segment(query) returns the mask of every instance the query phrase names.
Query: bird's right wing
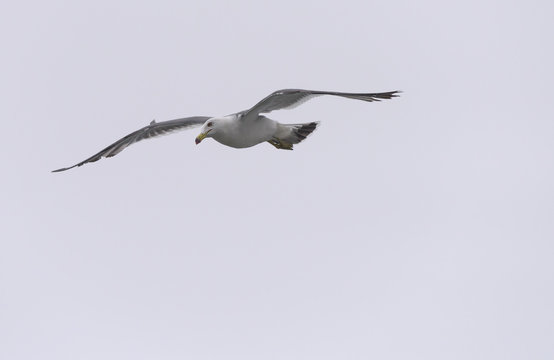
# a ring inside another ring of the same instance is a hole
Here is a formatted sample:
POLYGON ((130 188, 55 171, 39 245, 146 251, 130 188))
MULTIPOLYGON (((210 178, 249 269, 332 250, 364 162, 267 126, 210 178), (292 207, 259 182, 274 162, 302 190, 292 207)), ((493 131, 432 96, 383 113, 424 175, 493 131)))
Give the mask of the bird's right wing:
POLYGON ((131 133, 110 145, 96 154, 81 162, 69 167, 54 170, 51 172, 59 172, 71 169, 72 168, 81 166, 84 164, 97 161, 103 157, 111 157, 116 155, 127 147, 139 141, 150 138, 168 134, 174 132, 202 125, 210 117, 204 116, 198 116, 194 117, 191 117, 159 122, 152 121, 150 124, 138 130, 131 133))
POLYGON ((379 101, 383 99, 390 99, 398 96, 399 91, 394 91, 378 93, 350 93, 312 90, 294 89, 284 89, 273 92, 248 110, 244 111, 245 118, 257 119, 259 114, 264 113, 268 113, 272 111, 284 109, 291 109, 302 104, 307 101, 315 97, 325 95, 329 95, 369 102, 379 101))

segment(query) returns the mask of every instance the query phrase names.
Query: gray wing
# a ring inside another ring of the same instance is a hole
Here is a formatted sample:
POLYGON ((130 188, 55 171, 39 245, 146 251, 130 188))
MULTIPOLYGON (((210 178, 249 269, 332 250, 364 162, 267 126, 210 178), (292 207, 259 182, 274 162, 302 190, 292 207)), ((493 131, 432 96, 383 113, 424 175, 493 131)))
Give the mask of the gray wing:
POLYGON ((384 99, 390 99, 399 95, 400 91, 395 91, 379 93, 351 93, 322 91, 295 89, 282 89, 274 92, 262 100, 250 109, 245 111, 245 115, 257 116, 261 113, 268 113, 275 110, 286 109, 290 109, 300 105, 312 98, 324 95, 330 95, 370 102, 377 101, 384 99))
POLYGON ((139 141, 163 135, 193 127, 202 125, 210 117, 204 116, 197 116, 195 117, 191 117, 159 122, 152 121, 150 124, 136 131, 131 133, 110 145, 94 155, 81 162, 69 167, 54 170, 51 172, 59 172, 71 169, 72 168, 81 166, 84 164, 97 161, 103 157, 111 157, 116 155, 129 146, 139 141))

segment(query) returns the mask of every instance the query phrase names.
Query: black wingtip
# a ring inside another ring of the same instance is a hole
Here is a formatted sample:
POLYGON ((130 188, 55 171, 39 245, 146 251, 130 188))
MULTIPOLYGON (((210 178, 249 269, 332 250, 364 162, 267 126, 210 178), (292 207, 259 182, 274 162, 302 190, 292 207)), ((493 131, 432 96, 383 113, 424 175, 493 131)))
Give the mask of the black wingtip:
POLYGON ((384 99, 386 95, 387 100, 395 97, 399 97, 402 92, 403 91, 397 90, 396 91, 392 91, 384 93, 382 94, 384 95, 383 97, 384 99))
POLYGON ((399 94, 403 91, 392 91, 379 93, 365 94, 360 94, 365 97, 367 98, 360 98, 360 100, 370 101, 379 101, 387 99, 392 99, 400 96, 399 95, 399 94))
POLYGON ((53 173, 62 172, 73 168, 78 165, 74 165, 74 166, 63 168, 58 169, 50 171, 53 173))

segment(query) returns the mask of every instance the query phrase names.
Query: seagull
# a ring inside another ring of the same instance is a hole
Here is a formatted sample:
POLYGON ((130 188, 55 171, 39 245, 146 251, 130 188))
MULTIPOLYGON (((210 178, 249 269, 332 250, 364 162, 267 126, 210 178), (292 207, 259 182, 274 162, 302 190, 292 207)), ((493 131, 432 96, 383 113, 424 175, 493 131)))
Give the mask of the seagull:
POLYGON ((221 117, 197 116, 159 122, 153 121, 148 125, 127 135, 90 157, 72 166, 58 169, 51 172, 62 172, 88 163, 97 161, 103 157, 113 157, 129 146, 139 141, 190 128, 201 126, 200 134, 194 139, 197 145, 207 138, 212 138, 221 144, 235 148, 247 148, 265 142, 269 143, 278 149, 293 150, 293 145, 300 143, 315 130, 320 122, 313 122, 297 124, 282 124, 263 115, 276 110, 292 109, 315 97, 328 95, 370 102, 397 97, 400 91, 394 91, 378 93, 354 93, 293 89, 284 89, 273 92, 249 109, 221 117))

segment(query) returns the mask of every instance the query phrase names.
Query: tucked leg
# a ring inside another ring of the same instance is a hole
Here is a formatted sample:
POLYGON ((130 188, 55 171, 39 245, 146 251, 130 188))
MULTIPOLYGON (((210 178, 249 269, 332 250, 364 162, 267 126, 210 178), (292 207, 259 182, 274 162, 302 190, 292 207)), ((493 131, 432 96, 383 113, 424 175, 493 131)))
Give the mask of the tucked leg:
POLYGON ((266 141, 278 149, 293 150, 293 145, 289 143, 285 142, 280 139, 276 138, 273 138, 273 139, 266 141))

